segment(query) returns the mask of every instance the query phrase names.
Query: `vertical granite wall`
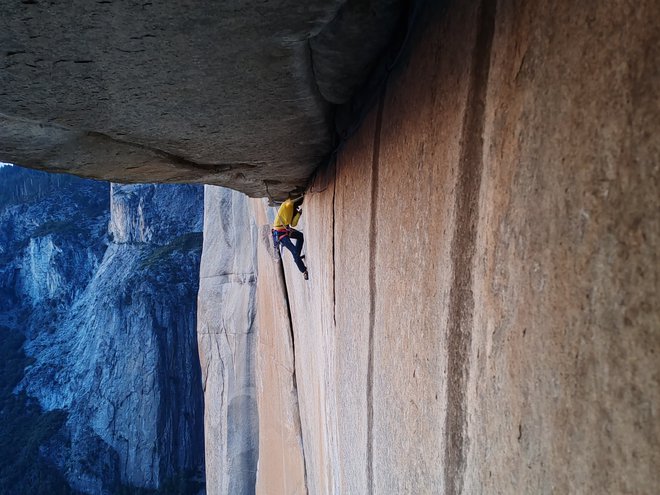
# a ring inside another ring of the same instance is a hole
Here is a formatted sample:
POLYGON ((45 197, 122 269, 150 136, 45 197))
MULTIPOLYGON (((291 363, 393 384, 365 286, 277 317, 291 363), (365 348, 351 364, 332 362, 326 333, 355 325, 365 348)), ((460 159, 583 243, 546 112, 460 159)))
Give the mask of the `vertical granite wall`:
MULTIPOLYGON (((658 2, 640 1, 634 9, 614 0, 597 6, 539 0, 532 2, 498 1, 449 5, 441 18, 429 14, 405 66, 391 76, 377 106, 340 153, 335 167, 318 176, 307 192, 302 221, 310 279, 305 282, 286 251, 283 262, 285 287, 263 241, 239 249, 253 271, 254 245, 259 244, 256 312, 259 329, 256 362, 260 448, 256 483, 260 493, 304 493, 301 478, 309 493, 654 493, 660 482, 660 386, 660 317, 657 306, 660 236, 659 138, 660 39, 658 2)), ((207 368, 207 424, 227 417, 208 406, 209 384, 225 375, 207 368)), ((259 201, 237 222, 267 223, 259 201)), ((225 304, 218 290, 216 300, 204 301, 209 292, 200 292, 200 306, 225 304)), ((212 449, 223 450, 222 439, 206 430, 212 449)))
POLYGON ((264 454, 259 457, 256 492, 263 495, 283 493, 294 495, 307 493, 305 478, 304 449, 302 440, 296 377, 296 365, 294 357, 294 346, 289 304, 282 265, 277 256, 273 256, 269 225, 273 219, 272 211, 268 212, 263 200, 251 200, 253 214, 262 235, 257 247, 259 273, 257 294, 258 304, 257 318, 258 326, 257 366, 256 373, 259 420, 259 450, 264 454))
POLYGON ((660 482, 659 370, 660 322, 657 305, 660 239, 658 113, 659 9, 656 2, 641 2, 633 10, 615 1, 597 7, 564 2, 500 2, 450 6, 443 19, 427 26, 404 69, 390 78, 382 100, 339 156, 334 176, 310 186, 302 222, 311 280, 305 282, 286 255, 284 260, 294 333, 296 370, 309 493, 653 493, 660 482))
POLYGON ((248 198, 242 193, 214 186, 205 186, 204 244, 200 272, 200 287, 198 303, 198 342, 205 399, 206 467, 208 494, 249 494, 255 492, 259 437, 256 401, 255 363, 256 337, 256 260, 257 230, 250 214, 248 198))

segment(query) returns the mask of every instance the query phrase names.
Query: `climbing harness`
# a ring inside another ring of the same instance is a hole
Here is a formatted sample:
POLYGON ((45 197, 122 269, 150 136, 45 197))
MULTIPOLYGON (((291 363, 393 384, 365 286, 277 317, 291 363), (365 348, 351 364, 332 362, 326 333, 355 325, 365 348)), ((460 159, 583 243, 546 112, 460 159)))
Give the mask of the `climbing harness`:
POLYGON ((290 229, 287 228, 287 229, 280 230, 282 229, 272 229, 272 231, 275 241, 276 239, 277 244, 285 237, 290 237, 290 229))

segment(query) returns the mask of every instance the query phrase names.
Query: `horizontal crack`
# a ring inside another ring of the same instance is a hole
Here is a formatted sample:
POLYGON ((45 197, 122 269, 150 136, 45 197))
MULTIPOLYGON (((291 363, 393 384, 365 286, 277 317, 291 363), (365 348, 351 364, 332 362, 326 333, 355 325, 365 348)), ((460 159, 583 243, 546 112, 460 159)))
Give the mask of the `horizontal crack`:
POLYGON ((259 165, 246 163, 214 163, 206 164, 193 161, 157 148, 133 142, 121 140, 100 132, 92 131, 87 131, 85 134, 90 137, 102 139, 114 142, 122 145, 140 149, 161 157, 176 167, 191 169, 202 169, 209 172, 216 173, 223 173, 238 170, 255 169, 259 165))
MULTIPOLYGON (((119 139, 102 132, 78 129, 52 122, 46 122, 12 116, 0 113, 0 121, 4 119, 14 123, 22 123, 27 126, 32 126, 40 132, 46 127, 73 134, 72 141, 76 135, 99 140, 137 150, 141 150, 145 152, 156 156, 175 168, 186 170, 196 170, 211 174, 225 174, 231 172, 236 174, 257 169, 265 164, 264 162, 248 163, 243 162, 227 163, 200 163, 155 147, 126 140, 119 139)), ((73 62, 78 63, 91 63, 91 61, 84 61, 60 60, 53 63, 73 62)), ((62 171, 71 171, 68 167, 62 171)), ((53 170, 56 168, 52 166, 48 168, 53 170)))

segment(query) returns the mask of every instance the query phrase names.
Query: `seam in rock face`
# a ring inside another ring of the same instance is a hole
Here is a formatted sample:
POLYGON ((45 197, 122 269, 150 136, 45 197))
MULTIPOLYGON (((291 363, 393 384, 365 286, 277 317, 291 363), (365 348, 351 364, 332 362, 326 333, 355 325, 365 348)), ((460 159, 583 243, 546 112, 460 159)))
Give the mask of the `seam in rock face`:
POLYGON ((296 371, 295 340, 294 337, 292 315, 285 275, 284 265, 280 257, 278 264, 279 266, 279 274, 283 289, 283 295, 286 302, 287 315, 289 324, 289 328, 292 350, 292 365, 293 369, 292 376, 292 385, 295 391, 296 397, 296 402, 298 409, 298 422, 300 429, 300 437, 301 453, 303 461, 303 479, 306 493, 309 493, 308 485, 307 462, 305 454, 304 442, 301 418, 300 402, 298 394, 296 371))
POLYGON ((333 237, 332 250, 332 259, 333 281, 333 323, 336 330, 337 326, 336 319, 336 247, 337 240, 336 231, 336 208, 335 206, 336 202, 337 180, 337 168, 335 163, 333 192, 332 207, 332 233, 333 237))
MULTIPOLYGON (((130 148, 141 150, 161 158, 175 168, 199 170, 210 173, 215 173, 219 174, 241 170, 252 170, 264 164, 262 163, 213 163, 207 164, 195 162, 182 157, 157 148, 133 142, 115 138, 103 133, 95 131, 86 131, 50 122, 44 122, 0 113, 0 119, 32 126, 36 129, 48 128, 71 133, 113 143, 130 148)), ((51 167, 46 170, 58 170, 70 172, 72 170, 61 168, 51 167)), ((126 167, 131 169, 135 169, 140 167, 126 167)))
POLYGON ((206 355, 206 364, 203 382, 203 389, 204 395, 206 392, 209 375, 209 372, 211 365, 212 356, 208 355, 207 357, 206 355))
POLYGON ((325 23, 321 29, 314 35, 307 38, 307 48, 309 52, 310 70, 314 84, 317 93, 324 102, 328 103, 328 101, 323 94, 318 84, 318 80, 316 72, 316 65, 314 61, 314 48, 312 47, 312 43, 328 26, 332 26, 339 16, 344 8, 346 1, 344 1, 337 9, 332 18, 325 23))
POLYGON ((468 440, 464 435, 467 428, 466 393, 469 365, 469 353, 471 342, 471 330, 473 322, 474 296, 472 288, 472 265, 476 249, 477 224, 479 215, 479 194, 483 165, 483 139, 485 108, 496 7, 496 0, 484 0, 479 7, 477 30, 461 139, 462 143, 457 182, 455 202, 455 230, 451 246, 451 255, 453 274, 449 305, 449 319, 447 327, 447 374, 446 397, 447 411, 445 421, 445 453, 444 470, 445 492, 449 495, 457 495, 462 492, 468 440))
POLYGON ((295 385, 295 342, 293 330, 292 315, 285 275, 284 265, 281 259, 278 262, 281 281, 282 281, 283 293, 286 304, 287 316, 289 324, 289 332, 291 341, 292 349, 292 357, 293 361, 292 363, 294 371, 293 375, 294 377, 294 387, 295 385))
POLYGON ((374 360, 374 334, 375 320, 376 286, 375 274, 376 266, 375 262, 377 231, 377 198, 379 171, 380 145, 383 112, 387 83, 382 90, 379 103, 375 128, 372 167, 371 202, 369 241, 369 285, 370 289, 369 306, 368 366, 367 371, 367 481, 369 493, 374 494, 373 465, 373 382, 374 360))
POLYGON ((318 81, 316 73, 315 66, 313 50, 311 43, 312 37, 307 39, 306 47, 308 52, 309 58, 311 77, 313 82, 313 86, 317 94, 322 100, 323 102, 327 103, 327 101, 323 95, 318 84, 318 81))
POLYGON ((172 154, 160 149, 129 141, 126 141, 112 137, 106 134, 94 131, 88 131, 84 134, 91 137, 108 141, 149 152, 162 158, 169 162, 172 166, 187 169, 200 169, 205 171, 219 174, 240 169, 253 169, 259 166, 255 164, 241 163, 221 163, 205 164, 192 161, 180 156, 172 154))
POLYGON ((257 279, 255 272, 247 272, 245 273, 222 273, 204 276, 200 276, 200 280, 222 279, 220 283, 223 284, 235 283, 240 284, 252 284, 256 283, 257 279))

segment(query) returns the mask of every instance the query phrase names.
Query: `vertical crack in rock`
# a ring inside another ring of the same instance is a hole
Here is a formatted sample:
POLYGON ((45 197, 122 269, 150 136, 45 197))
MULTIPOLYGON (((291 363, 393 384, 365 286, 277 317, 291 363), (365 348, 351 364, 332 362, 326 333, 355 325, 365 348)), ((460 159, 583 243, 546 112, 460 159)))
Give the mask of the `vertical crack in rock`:
POLYGON ((337 242, 336 229, 336 202, 337 180, 337 172, 336 163, 335 163, 333 191, 332 204, 332 233, 333 237, 332 250, 332 259, 333 281, 333 322, 335 329, 337 328, 336 317, 336 246, 337 242))
POLYGON ((377 233, 377 198, 379 171, 379 161, 382 121, 386 90, 386 83, 382 90, 379 103, 375 129, 372 166, 371 205, 370 217, 369 250, 370 259, 369 268, 369 285, 370 289, 369 302, 369 328, 368 351, 367 386, 367 482, 371 493, 374 493, 373 470, 373 382, 374 360, 374 338, 376 291, 376 266, 375 262, 377 233))
POLYGON ((289 331, 291 342, 292 349, 293 371, 293 377, 294 387, 296 387, 295 362, 295 342, 293 328, 291 307, 290 304, 287 287, 283 262, 282 262, 281 257, 278 262, 280 275, 282 283, 284 297, 286 304, 287 315, 289 326, 289 331))
POLYGON ((283 289, 283 294, 286 304, 287 313, 292 352, 292 383, 296 396, 296 404, 298 408, 298 422, 300 426, 300 430, 299 435, 301 447, 301 453, 303 461, 303 477, 305 489, 305 493, 309 493, 308 485, 307 462, 305 454, 304 437, 303 438, 302 424, 300 420, 302 416, 298 394, 296 371, 295 338, 294 340, 293 323, 291 309, 285 275, 284 266, 280 258, 279 265, 279 273, 281 280, 281 285, 283 289))
MULTIPOLYGON (((206 358, 206 362, 205 371, 203 375, 203 392, 206 393, 207 388, 207 384, 209 376, 209 372, 211 367, 212 357, 209 352, 209 354, 206 358)), ((204 332, 208 333, 208 327, 204 325, 204 332)))
POLYGON ((476 248, 476 239, 479 208, 479 193, 483 164, 483 134, 486 96, 493 36, 496 4, 496 0, 484 0, 480 6, 476 38, 466 105, 466 111, 462 132, 462 146, 458 173, 455 203, 456 225, 451 247, 451 256, 453 267, 453 277, 450 298, 447 344, 448 353, 446 398, 447 410, 445 428, 445 459, 444 468, 445 492, 449 495, 461 494, 466 461, 467 439, 465 435, 467 425, 465 395, 468 377, 469 352, 471 341, 471 329, 473 320, 474 298, 472 287, 472 263, 476 248))

